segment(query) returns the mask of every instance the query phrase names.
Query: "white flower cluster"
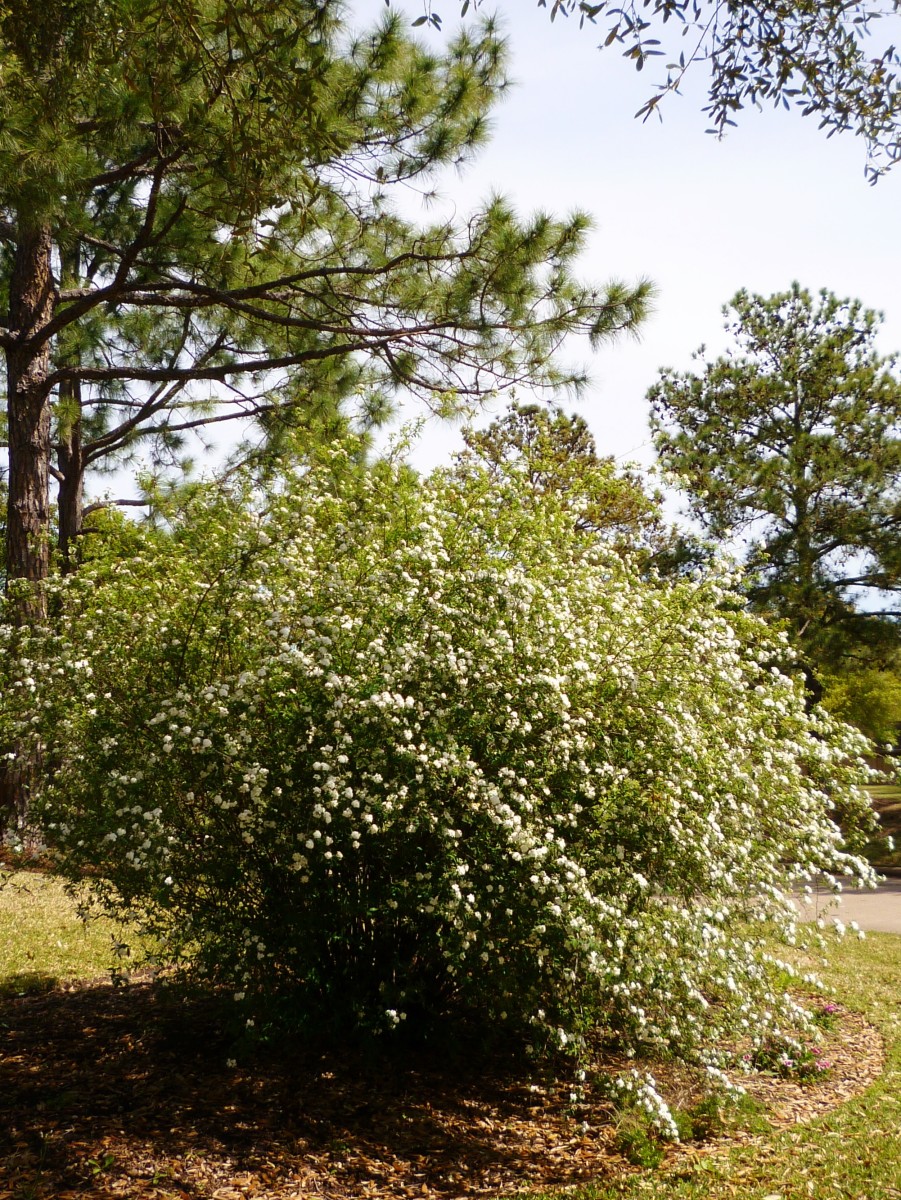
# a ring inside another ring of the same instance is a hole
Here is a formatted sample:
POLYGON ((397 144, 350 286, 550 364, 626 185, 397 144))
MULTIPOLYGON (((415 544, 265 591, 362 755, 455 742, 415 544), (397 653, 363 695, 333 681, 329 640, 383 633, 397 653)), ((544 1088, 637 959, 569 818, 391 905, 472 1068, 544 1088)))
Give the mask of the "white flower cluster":
POLYGON ((673 1114, 667 1103, 659 1093, 656 1080, 650 1072, 640 1072, 634 1069, 627 1074, 616 1076, 611 1080, 613 1097, 619 1107, 630 1106, 642 1111, 648 1121, 664 1139, 674 1142, 679 1142, 680 1138, 677 1124, 673 1114))
POLYGON ((77 874, 89 865, 110 905, 137 910, 173 958, 240 991, 249 1006, 274 996, 341 1021, 380 1027, 459 1010, 539 1028, 555 1045, 577 1046, 587 1026, 607 1028, 631 1044, 664 1044, 687 1054, 725 1027, 759 1030, 787 1011, 763 936, 800 936, 786 889, 819 873, 866 880, 868 868, 845 850, 832 813, 865 809, 853 763, 862 744, 823 717, 808 718, 798 686, 780 670, 786 647, 742 611, 717 571, 687 581, 650 578, 579 530, 564 496, 524 504, 525 477, 484 473, 469 463, 420 481, 404 470, 311 470, 261 496, 202 496, 169 535, 151 537, 130 559, 103 558, 57 585, 58 631, 15 651, 22 688, 6 690, 0 717, 18 737, 39 736, 54 777, 42 815, 63 863, 77 874))

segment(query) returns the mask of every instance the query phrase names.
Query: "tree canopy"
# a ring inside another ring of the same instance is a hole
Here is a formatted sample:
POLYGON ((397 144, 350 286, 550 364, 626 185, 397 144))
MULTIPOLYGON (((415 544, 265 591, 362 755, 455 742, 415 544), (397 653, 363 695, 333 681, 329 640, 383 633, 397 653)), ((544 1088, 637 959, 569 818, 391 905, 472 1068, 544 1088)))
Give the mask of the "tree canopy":
POLYGON ((466 429, 463 436, 470 453, 500 477, 512 468, 521 468, 538 502, 547 491, 556 491, 565 496, 576 514, 576 528, 594 534, 625 551, 634 552, 660 542, 664 535, 659 496, 648 492, 644 481, 635 471, 617 469, 613 458, 599 456, 596 442, 584 418, 555 406, 513 404, 507 412, 484 429, 466 429))
POLYGON ((843 300, 824 290, 816 298, 797 284, 769 298, 740 291, 724 310, 735 348, 710 362, 701 346, 696 372, 663 371, 649 394, 656 447, 665 465, 677 474, 695 515, 715 539, 744 538, 751 599, 758 607, 789 619, 801 643, 821 654, 847 651, 849 639, 873 639, 887 649, 896 645, 901 605, 901 385, 895 359, 881 356, 874 347, 880 317, 857 301, 843 300))
MULTIPOLYGON (((767 103, 788 108, 795 106, 806 116, 815 116, 828 135, 849 130, 864 138, 867 150, 867 171, 873 182, 901 157, 901 82, 898 78, 900 29, 898 0, 755 0, 739 3, 734 0, 643 0, 642 4, 584 0, 537 0, 538 6, 549 10, 550 17, 576 15, 590 30, 599 25, 604 35, 602 48, 615 46, 641 70, 646 66, 659 67, 653 92, 635 115, 646 118, 657 111, 667 93, 678 92, 685 73, 703 63, 709 71, 708 100, 703 110, 711 121, 712 131, 722 136, 742 109, 767 103), (888 38, 877 41, 887 25, 888 38)), ((424 14, 413 22, 441 26, 441 2, 424 0, 424 14)), ((481 0, 462 0, 461 14, 479 7, 481 0)))
POLYGON ((602 456, 585 419, 580 414, 567 412, 558 405, 512 403, 508 411, 484 428, 467 428, 462 432, 468 455, 489 469, 494 477, 503 478, 510 470, 522 472, 529 488, 523 494, 539 506, 547 492, 557 493, 573 511, 576 530, 613 548, 644 572, 668 575, 688 573, 711 561, 711 551, 684 529, 678 529, 664 518, 661 492, 652 488, 647 475, 631 465, 619 466, 612 456, 602 456))
POLYGON ((9 467, 8 564, 10 578, 40 581, 48 574, 49 476, 59 485, 59 526, 65 555, 81 526, 84 476, 140 447, 165 458, 191 430, 250 417, 275 436, 283 425, 337 412, 353 398, 359 420, 377 420, 397 387, 412 391, 437 409, 518 381, 556 385, 580 381, 554 365, 553 351, 564 335, 579 331, 595 342, 636 324, 643 313, 647 284, 594 286, 575 280, 572 267, 589 226, 586 216, 520 218, 498 197, 464 221, 415 225, 388 200, 392 188, 426 188, 435 169, 463 161, 485 138, 487 111, 505 86, 505 54, 491 21, 483 21, 437 53, 418 44, 395 14, 360 35, 347 28, 337 0, 195 0, 175 5, 157 0, 8 0, 0 4, 0 285, 10 313, 0 339, 6 357, 9 467))

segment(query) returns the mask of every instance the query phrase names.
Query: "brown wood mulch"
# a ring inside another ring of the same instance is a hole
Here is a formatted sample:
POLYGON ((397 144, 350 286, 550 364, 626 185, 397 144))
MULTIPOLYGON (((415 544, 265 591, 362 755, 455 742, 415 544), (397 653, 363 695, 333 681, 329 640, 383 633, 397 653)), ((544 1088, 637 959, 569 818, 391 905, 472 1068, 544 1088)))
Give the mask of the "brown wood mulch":
MULTIPOLYGON (((611 1108, 603 1101, 572 1102, 571 1083, 542 1076, 536 1067, 497 1056, 488 1061, 464 1046, 454 1053, 408 1055, 403 1063, 295 1047, 252 1056, 252 1065, 229 1066, 232 1047, 203 1004, 179 1002, 157 987, 139 982, 123 989, 94 984, 0 999, 0 1200, 344 1200, 479 1197, 614 1178, 630 1168, 616 1151, 611 1108)), ((833 1070, 827 1079, 806 1087, 760 1075, 747 1080, 748 1090, 765 1103, 770 1121, 777 1127, 811 1119, 862 1091, 880 1072, 884 1053, 879 1034, 857 1014, 842 1013, 839 1029, 826 1037, 833 1070)), ((717 1151, 723 1139, 669 1151, 690 1156, 717 1151)), ((680 1077, 657 1075, 672 1092, 691 1088, 680 1077)))

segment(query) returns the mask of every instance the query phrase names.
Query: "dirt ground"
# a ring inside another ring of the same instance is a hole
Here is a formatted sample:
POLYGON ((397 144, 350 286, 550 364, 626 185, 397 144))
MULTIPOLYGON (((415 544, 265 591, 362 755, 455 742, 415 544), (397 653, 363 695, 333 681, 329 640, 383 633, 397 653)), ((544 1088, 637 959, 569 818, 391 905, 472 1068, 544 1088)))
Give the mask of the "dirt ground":
MULTIPOLYGON (((122 988, 93 984, 0 999, 0 1200, 288 1200, 486 1196, 616 1177, 632 1169, 616 1150, 613 1112, 605 1100, 573 1101, 572 1079, 550 1077, 516 1056, 485 1056, 463 1045, 407 1055, 402 1061, 292 1046, 232 1063, 233 1045, 218 1025, 210 1002, 178 1000, 159 987, 142 982, 122 988)), ((881 1070, 882 1046, 878 1033, 853 1013, 845 1015, 827 1050, 834 1067, 827 1080, 804 1086, 760 1074, 749 1088, 764 1104, 772 1126, 808 1119, 859 1092, 881 1070)), ((716 1153, 718 1141, 672 1149, 670 1155, 716 1153)), ((665 1080, 669 1093, 683 1086, 677 1078, 665 1080)))

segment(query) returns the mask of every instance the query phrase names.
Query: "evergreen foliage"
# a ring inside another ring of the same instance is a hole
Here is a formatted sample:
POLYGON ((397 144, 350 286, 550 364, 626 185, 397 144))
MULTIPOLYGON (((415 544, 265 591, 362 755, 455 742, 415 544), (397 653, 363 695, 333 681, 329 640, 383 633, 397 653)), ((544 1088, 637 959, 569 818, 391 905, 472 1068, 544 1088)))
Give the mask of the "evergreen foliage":
POLYGON ((662 514, 662 494, 649 488, 647 477, 632 466, 618 467, 611 456, 599 456, 596 443, 583 416, 567 413, 557 405, 513 404, 507 412, 483 429, 466 429, 463 435, 469 453, 501 478, 512 468, 524 471, 537 504, 548 490, 558 491, 575 514, 577 529, 594 534, 644 567, 665 573, 693 570, 708 556, 694 538, 668 525, 662 514))
POLYGON ((464 440, 470 452, 502 477, 514 463, 524 470, 538 502, 547 490, 561 491, 572 508, 580 510, 576 520, 579 528, 599 534, 624 550, 635 551, 660 531, 659 496, 648 492, 643 479, 634 471, 618 471, 612 457, 598 456, 596 442, 583 417, 567 413, 558 406, 513 405, 506 414, 482 430, 464 430, 464 440))
POLYGON ((581 382, 555 366, 552 352, 566 333, 582 333, 595 343, 640 321, 649 288, 580 284, 572 272, 589 224, 585 215, 520 217, 498 196, 464 221, 416 225, 390 201, 398 191, 427 191, 438 168, 462 164, 485 140, 490 109, 506 87, 505 52, 491 21, 483 21, 436 54, 414 41, 396 14, 356 34, 336 0, 193 0, 175 5, 162 0, 19 0, 0 4, 0 289, 11 316, 0 337, 7 359, 10 575, 39 582, 48 574, 49 473, 59 485, 60 544, 67 559, 82 527, 84 473, 107 468, 141 449, 162 466, 177 460, 190 433, 249 419, 273 445, 353 419, 365 425, 383 418, 395 389, 406 389, 440 412, 516 381, 555 386, 581 382))
POLYGON ((689 499, 692 512, 714 539, 742 538, 750 577, 746 588, 756 608, 789 621, 793 635, 819 668, 887 666, 898 645, 901 583, 901 385, 895 360, 878 354, 875 343, 880 317, 856 301, 842 300, 823 290, 816 298, 795 283, 789 291, 768 297, 739 292, 724 311, 735 348, 709 362, 703 347, 697 352, 698 370, 684 373, 665 370, 649 393, 656 446, 665 466, 677 476, 689 499))

